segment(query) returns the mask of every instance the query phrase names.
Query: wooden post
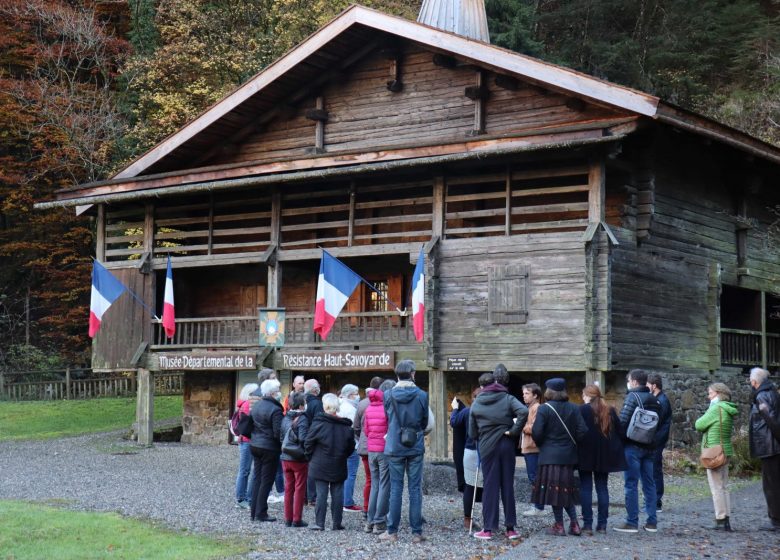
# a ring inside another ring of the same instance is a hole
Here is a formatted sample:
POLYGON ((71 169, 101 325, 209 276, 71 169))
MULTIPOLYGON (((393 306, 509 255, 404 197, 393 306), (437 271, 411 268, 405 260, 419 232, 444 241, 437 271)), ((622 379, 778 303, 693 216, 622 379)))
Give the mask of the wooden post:
POLYGON ((586 372, 586 384, 593 384, 598 385, 601 390, 603 395, 606 391, 606 385, 604 372, 599 370, 593 369, 588 369, 586 372))
POLYGON ((354 233, 355 214, 356 208, 356 192, 355 183, 354 181, 350 183, 349 194, 349 213, 348 236, 348 247, 353 247, 354 233))
POLYGON ((431 237, 438 237, 442 240, 445 227, 445 220, 446 210, 445 206, 446 188, 444 177, 438 176, 434 178, 432 199, 432 232, 431 237))
POLYGON ((511 236, 512 218, 511 212, 512 206, 511 196, 512 192, 512 169, 511 165, 507 165, 506 169, 505 188, 505 236, 511 236))
MULTIPOLYGON (((279 307, 281 299, 282 275, 282 267, 281 262, 274 257, 268 266, 266 306, 271 307, 279 307)), ((279 192, 273 192, 272 197, 271 206, 270 243, 278 248, 280 245, 281 213, 281 196, 279 192)))
POLYGON ((137 441, 138 445, 150 447, 153 443, 153 425, 154 403, 154 383, 153 374, 147 369, 139 368, 137 372, 138 383, 136 420, 138 428, 137 437, 137 441))
POLYGON ((70 399, 71 391, 71 381, 70 368, 68 367, 66 368, 65 387, 65 400, 70 399))
POLYGON ((762 368, 766 370, 768 366, 767 345, 767 336, 766 313, 766 292, 762 290, 760 300, 761 312, 761 354, 762 368))
POLYGON ((96 230, 96 259, 101 262, 105 262, 105 229, 106 225, 105 214, 105 204, 99 204, 97 207, 96 230))
POLYGON ((590 160, 588 181, 589 185, 589 195, 588 199, 589 205, 588 221, 591 223, 605 222, 605 173, 603 159, 594 159, 590 160))
POLYGON ((449 459, 448 442, 448 417, 446 381, 444 371, 437 369, 431 369, 429 372, 429 403, 435 419, 435 426, 433 431, 430 435, 430 460, 435 461, 441 461, 449 459))

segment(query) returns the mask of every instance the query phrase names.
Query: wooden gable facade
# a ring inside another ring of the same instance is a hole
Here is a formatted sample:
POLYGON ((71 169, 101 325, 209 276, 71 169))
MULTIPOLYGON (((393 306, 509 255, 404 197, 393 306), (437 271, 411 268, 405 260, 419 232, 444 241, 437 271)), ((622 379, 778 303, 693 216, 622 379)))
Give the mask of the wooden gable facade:
MULTIPOLYGON (((285 369, 284 353, 383 352, 416 360, 419 383, 429 389, 436 416, 444 418, 453 393, 467 394, 479 374, 503 362, 517 385, 563 374, 575 393, 587 381, 599 381, 611 397, 618 397, 624 372, 636 366, 659 369, 690 393, 689 380, 731 375, 748 364, 780 366, 780 328, 775 328, 773 291, 780 268, 780 253, 768 247, 780 151, 728 128, 662 104, 658 99, 488 45, 355 6, 109 181, 76 187, 41 205, 87 206, 97 219, 97 258, 157 309, 161 309, 166 257, 173 256, 178 333, 170 340, 138 305, 112 306, 94 343, 93 368, 158 370, 161 356, 178 352, 248 351, 289 378, 298 373, 317 376, 330 391, 349 381, 364 387, 377 369, 285 369), (383 298, 362 287, 355 292, 326 342, 312 332, 317 273, 323 247, 381 289, 383 298), (409 316, 399 314, 389 302, 409 309, 411 274, 421 245, 426 255, 426 339, 416 343, 409 316), (286 345, 276 350, 259 346, 258 307, 286 309, 286 345), (751 314, 740 310, 744 301, 752 302, 751 314)), ((185 383, 185 435, 192 441, 219 441, 235 385, 251 380, 252 373, 192 372, 185 383)), ((440 422, 431 444, 434 458, 447 454, 446 422, 440 422)))

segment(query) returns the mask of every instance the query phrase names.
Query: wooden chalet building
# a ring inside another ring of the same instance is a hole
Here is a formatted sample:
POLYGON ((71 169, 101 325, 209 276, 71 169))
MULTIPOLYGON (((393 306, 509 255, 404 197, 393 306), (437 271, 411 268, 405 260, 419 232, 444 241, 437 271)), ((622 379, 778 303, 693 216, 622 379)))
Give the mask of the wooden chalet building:
POLYGON ((780 269, 780 248, 771 245, 772 208, 779 204, 780 150, 736 130, 643 93, 490 45, 481 24, 475 31, 450 28, 422 9, 423 25, 355 5, 108 181, 66 189, 38 208, 71 206, 94 215, 97 229, 96 257, 154 308, 161 311, 167 256, 172 255, 178 331, 171 340, 142 307, 125 297, 111 307, 94 342, 93 367, 100 370, 138 369, 143 380, 160 370, 185 369, 184 440, 195 442, 227 442, 225 427, 237 391, 264 364, 278 369, 285 386, 295 374, 318 377, 326 390, 335 391, 348 380, 364 388, 375 374, 390 376, 394 362, 407 357, 416 360, 418 384, 428 391, 438 421, 428 457, 446 457, 448 404, 454 394, 467 395, 479 374, 503 362, 512 374, 515 395, 523 383, 564 375, 575 400, 586 381, 598 380, 613 400, 623 398, 626 370, 640 366, 663 372, 675 407, 675 439, 693 441, 689 428, 708 382, 724 379, 733 389, 747 390, 742 368, 753 365, 780 366, 780 303, 774 294, 780 269), (361 286, 325 342, 313 334, 312 323, 319 262, 323 247, 385 292, 388 299, 410 309, 410 280, 421 245, 426 251, 426 334, 424 344, 415 342, 410 319, 361 286), (286 313, 285 344, 276 349, 259 345, 259 308, 283 308, 286 313), (344 358, 338 366, 322 364, 327 353, 344 358))

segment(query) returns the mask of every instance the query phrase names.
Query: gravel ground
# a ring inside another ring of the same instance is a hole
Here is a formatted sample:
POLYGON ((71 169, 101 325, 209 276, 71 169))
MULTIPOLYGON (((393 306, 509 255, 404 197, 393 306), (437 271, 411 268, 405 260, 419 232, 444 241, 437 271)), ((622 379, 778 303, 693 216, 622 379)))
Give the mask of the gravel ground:
MULTIPOLYGON (((559 558, 780 558, 780 536, 751 530, 765 521, 765 507, 759 483, 749 483, 734 495, 733 518, 737 531, 732 535, 714 535, 702 527, 710 522, 712 507, 705 479, 683 478, 670 480, 658 534, 623 535, 616 533, 590 538, 555 538, 543 536, 541 529, 551 523, 551 517, 519 518, 518 532, 528 538, 511 543, 502 537, 483 542, 469 537, 462 527, 462 498, 455 490, 454 469, 440 464, 426 467, 423 513, 427 521, 423 531, 429 541, 413 546, 404 510, 398 542, 390 546, 378 541, 375 536, 362 533, 363 515, 344 512, 345 532, 288 529, 281 523, 259 524, 250 522, 248 512, 234 507, 234 479, 238 461, 237 446, 206 446, 160 443, 151 448, 139 448, 122 439, 118 432, 41 442, 8 442, 0 444, 0 498, 49 502, 72 509, 114 511, 130 516, 151 519, 175 528, 223 536, 239 536, 257 540, 246 559, 278 558, 280 553, 295 558, 320 558, 327 553, 329 560, 365 558, 559 558)), ((610 524, 623 522, 622 487, 619 477, 611 477, 613 502, 610 524)), ((522 470, 518 469, 517 500, 518 512, 523 511, 528 490, 522 470)), ((281 504, 271 505, 270 513, 279 519, 283 518, 281 504)), ((305 508, 304 520, 312 522, 313 508, 305 508)), ((362 488, 362 466, 356 488, 362 488)))

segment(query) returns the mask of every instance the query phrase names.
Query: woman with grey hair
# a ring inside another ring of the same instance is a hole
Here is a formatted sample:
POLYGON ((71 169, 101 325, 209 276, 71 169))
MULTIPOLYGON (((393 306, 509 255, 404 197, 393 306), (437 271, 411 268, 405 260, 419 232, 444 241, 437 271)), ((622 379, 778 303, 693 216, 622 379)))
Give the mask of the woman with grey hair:
POLYGON ((306 437, 304 450, 309 463, 309 472, 316 485, 315 523, 310 529, 324 531, 327 508, 328 492, 331 496, 332 530, 344 530, 342 525, 344 481, 347 477, 347 458, 355 451, 355 441, 350 419, 338 417, 339 405, 339 398, 330 393, 323 396, 323 413, 315 417, 306 437))
POLYGON ((695 423, 695 429, 703 434, 701 449, 721 445, 727 461, 718 468, 707 469, 707 477, 713 500, 715 515, 715 524, 711 529, 718 530, 731 531, 730 518, 730 496, 728 488, 728 458, 733 456, 732 438, 733 418, 738 414, 738 408, 731 400, 731 391, 724 383, 713 383, 708 388, 709 408, 695 423))
MULTIPOLYGON (((247 509, 251 507, 252 486, 250 476, 253 460, 250 447, 250 438, 238 435, 239 457, 239 464, 236 482, 236 507, 247 509)), ((252 404, 260 398, 251 395, 259 386, 255 383, 249 383, 244 385, 236 402, 236 407, 239 414, 239 418, 250 414, 252 404)))
MULTIPOLYGON (((343 509, 347 512, 363 512, 362 508, 354 503, 354 490, 358 468, 360 463, 360 458, 356 449, 350 456, 347 461, 347 467, 348 475, 344 485, 343 509)), ((358 387, 353 384, 345 384, 340 391, 340 403, 338 415, 343 418, 349 419, 351 424, 353 423, 356 415, 358 404, 360 400, 358 387)))
POLYGON ((257 521, 272 522, 276 519, 268 516, 268 497, 276 475, 281 453, 281 425, 283 418, 283 410, 280 402, 281 398, 280 383, 275 379, 268 379, 261 384, 260 388, 261 398, 251 407, 251 413, 254 425, 250 442, 251 450, 254 460, 254 473, 251 512, 251 518, 257 521))

